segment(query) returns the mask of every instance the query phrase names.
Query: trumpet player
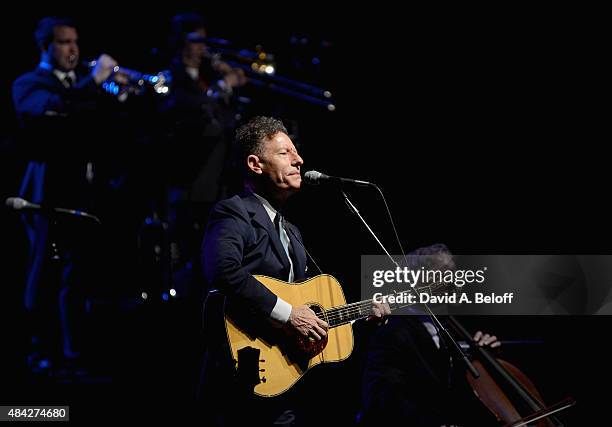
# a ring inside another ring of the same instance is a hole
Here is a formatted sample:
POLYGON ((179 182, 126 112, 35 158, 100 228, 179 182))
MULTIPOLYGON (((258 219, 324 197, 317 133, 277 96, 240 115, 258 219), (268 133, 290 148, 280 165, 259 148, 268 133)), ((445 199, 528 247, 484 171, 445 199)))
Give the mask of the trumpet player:
POLYGON ((88 103, 97 92, 97 88, 112 75, 114 79, 121 81, 125 78, 119 74, 113 75, 114 68, 119 64, 110 56, 104 53, 96 60, 96 65, 89 74, 82 74, 78 69, 80 53, 78 42, 78 33, 74 23, 70 20, 61 18, 48 17, 42 19, 39 23, 35 33, 35 39, 40 52, 40 61, 36 69, 19 77, 13 85, 13 98, 16 111, 22 124, 32 118, 43 116, 65 116, 82 109, 84 103, 88 103))
MULTIPOLYGON (((15 110, 21 126, 23 152, 28 153, 27 165, 21 185, 20 196, 39 204, 51 206, 66 206, 76 209, 87 209, 92 199, 91 192, 95 169, 92 159, 92 149, 103 137, 102 110, 99 103, 103 92, 99 86, 108 79, 121 79, 113 70, 117 63, 111 56, 104 54, 99 57, 94 69, 81 72, 78 67, 80 55, 78 33, 74 23, 66 18, 47 17, 40 20, 35 31, 35 40, 40 52, 40 61, 36 69, 17 78, 13 85, 12 92, 15 110)), ((32 348, 27 361, 33 371, 49 370, 65 372, 74 366, 80 355, 79 338, 75 332, 75 327, 83 317, 84 307, 80 292, 75 289, 84 285, 82 247, 62 248, 74 255, 65 259, 58 273, 49 264, 49 222, 41 216, 26 217, 25 226, 31 242, 30 256, 25 288, 24 303, 31 327, 32 348), (61 329, 59 334, 50 326, 58 324, 61 329), (55 338, 61 336, 61 343, 55 338)))

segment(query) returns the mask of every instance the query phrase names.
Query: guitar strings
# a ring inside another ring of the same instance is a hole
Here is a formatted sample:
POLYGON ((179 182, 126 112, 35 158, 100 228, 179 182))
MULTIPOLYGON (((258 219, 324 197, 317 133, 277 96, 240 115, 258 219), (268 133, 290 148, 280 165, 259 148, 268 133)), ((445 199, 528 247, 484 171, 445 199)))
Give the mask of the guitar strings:
MULTIPOLYGON (((366 300, 348 304, 343 306, 339 306, 333 307, 324 312, 327 313, 327 317, 332 319, 336 319, 339 317, 344 317, 348 315, 355 314, 363 308, 372 304, 372 300, 366 300)), ((437 282, 430 285, 418 287, 418 291, 427 288, 432 294, 432 291, 442 287, 438 285, 446 285, 442 283, 437 282)), ((398 294, 405 294, 411 292, 407 290, 398 294)))
MULTIPOLYGON (((355 320, 358 318, 365 317, 372 314, 371 306, 372 302, 371 300, 367 300, 331 308, 322 313, 326 315, 324 317, 316 316, 323 320, 327 320, 331 323, 340 320, 342 324, 346 323, 351 320, 355 320), (352 317, 359 313, 361 315, 356 317, 356 318, 345 321, 344 318, 352 317), (362 308, 366 308, 368 309, 365 314, 361 313, 362 308)), ((431 295, 435 289, 436 290, 441 287, 447 287, 445 283, 436 282, 426 286, 420 286, 417 290, 428 289, 431 295)), ((411 292, 412 291, 404 291, 399 294, 411 292)), ((404 307, 413 304, 408 304, 398 307, 404 307)), ((337 324, 332 326, 338 326, 337 324)))
MULTIPOLYGON (((372 300, 366 300, 330 308, 322 313, 323 317, 317 315, 320 319, 328 322, 329 323, 334 323, 340 320, 340 324, 329 325, 333 327, 341 325, 360 318, 366 317, 372 314, 372 300), (362 313, 362 308, 367 308, 366 313, 362 313), (358 314, 360 315, 353 319, 352 317, 358 314)), ((436 282, 429 285, 422 286, 417 289, 411 291, 409 290, 400 292, 399 294, 403 294, 411 292, 416 292, 417 290, 428 289, 430 294, 441 287, 446 287, 448 284, 441 282, 436 282)), ((408 304, 399 307, 404 307, 413 304, 408 304)))
MULTIPOLYGON (((348 318, 358 313, 361 315, 362 313, 362 309, 366 309, 369 313, 364 314, 364 317, 371 314, 372 302, 370 301, 362 301, 364 302, 354 303, 355 304, 359 304, 358 306, 349 308, 340 307, 332 308, 322 313, 324 316, 319 318, 330 323, 340 320, 346 320, 343 318, 348 318)), ((348 321, 353 320, 351 319, 347 319, 348 321)))

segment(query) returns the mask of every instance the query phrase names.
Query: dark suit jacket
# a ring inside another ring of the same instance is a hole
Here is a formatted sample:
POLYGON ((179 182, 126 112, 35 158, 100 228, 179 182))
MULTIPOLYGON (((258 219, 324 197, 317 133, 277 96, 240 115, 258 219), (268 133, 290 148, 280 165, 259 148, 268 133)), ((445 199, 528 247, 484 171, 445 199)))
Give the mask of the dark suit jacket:
MULTIPOLYGON (((475 396, 466 379, 466 366, 455 357, 451 363, 449 348, 442 339, 440 350, 434 344, 431 336, 418 317, 413 315, 396 315, 390 316, 388 324, 377 328, 371 339, 363 380, 363 398, 362 425, 405 425, 425 427, 438 427, 442 425, 481 426, 496 425, 496 419, 475 396)), ((444 316, 439 319, 444 322, 444 316)))
MULTIPOLYGON (((87 192, 91 190, 85 179, 86 163, 101 157, 103 153, 112 152, 115 141, 121 140, 113 130, 114 123, 107 118, 106 102, 110 104, 117 102, 109 95, 103 95, 90 75, 77 73, 77 80, 72 88, 66 88, 52 72, 44 68, 40 67, 19 77, 13 83, 12 93, 15 109, 22 128, 19 137, 19 147, 26 159, 46 163, 44 182, 36 184, 44 187, 44 202, 62 206, 88 209, 87 192)), ((98 176, 99 169, 96 164, 95 172, 98 176)))
POLYGON ((363 380, 363 405, 362 420, 364 425, 384 425, 388 423, 421 426, 441 426, 452 421, 454 412, 449 384, 450 374, 449 354, 443 346, 439 350, 434 344, 431 336, 416 316, 405 315, 390 317, 388 324, 378 327, 371 338, 363 380))
POLYGON ((13 100, 17 114, 22 123, 33 117, 41 117, 50 112, 60 115, 67 115, 87 109, 93 109, 92 98, 97 94, 98 88, 91 76, 78 76, 78 82, 68 90, 50 70, 39 67, 32 71, 21 76, 13 83, 13 100))
MULTIPOLYGON (((12 93, 14 107, 22 129, 21 138, 22 146, 30 159, 47 161, 51 160, 60 161, 69 156, 72 160, 90 157, 96 139, 109 141, 103 137, 109 124, 103 116, 100 104, 101 92, 91 76, 77 73, 77 81, 72 88, 66 88, 53 72, 44 68, 38 67, 33 71, 18 77, 13 84, 12 93)), ((70 165, 69 161, 63 161, 63 166, 70 165)))
MULTIPOLYGON (((203 269, 209 286, 219 289, 225 296, 224 312, 235 318, 239 316, 255 329, 267 320, 278 298, 253 277, 256 273, 287 281, 290 267, 289 261, 272 221, 260 201, 252 193, 245 193, 217 203, 211 211, 204 240, 202 253, 203 269), (258 315, 252 316, 253 311, 258 315)), ((219 325, 219 319, 224 316, 218 311, 221 305, 207 301, 204 316, 206 339, 208 343, 202 366, 199 396, 203 403, 202 410, 203 416, 209 425, 270 425, 286 408, 295 408, 287 403, 288 396, 266 399, 254 397, 237 375, 236 366, 231 359, 225 335, 224 325, 219 325)), ((294 273, 295 281, 304 280, 307 260, 300 233, 294 225, 284 222, 293 250, 294 273)), ((215 299, 209 295, 208 300, 215 299)))
MULTIPOLYGON (((245 193, 217 203, 211 212, 203 244, 202 259, 205 276, 209 285, 220 290, 229 298, 238 300, 265 315, 270 315, 278 298, 252 276, 256 274, 265 275, 284 280, 288 278, 290 265, 284 249, 274 226, 261 202, 252 193, 245 193)), ((295 281, 304 280, 307 260, 299 230, 293 224, 285 223, 294 253, 294 273, 295 281)))

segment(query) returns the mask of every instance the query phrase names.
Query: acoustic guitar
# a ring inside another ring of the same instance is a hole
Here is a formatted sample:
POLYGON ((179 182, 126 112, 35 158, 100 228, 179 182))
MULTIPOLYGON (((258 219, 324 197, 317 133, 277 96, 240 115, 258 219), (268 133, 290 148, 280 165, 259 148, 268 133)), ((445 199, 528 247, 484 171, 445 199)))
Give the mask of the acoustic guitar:
MULTIPOLYGON (((352 322, 372 315, 372 299, 348 304, 338 280, 329 275, 320 275, 300 283, 288 283, 271 277, 256 275, 255 278, 280 298, 294 306, 307 305, 322 319, 329 324, 328 335, 320 341, 288 333, 285 328, 273 325, 270 321, 258 318, 247 312, 229 314, 225 312, 225 326, 232 357, 238 364, 238 370, 245 372, 245 366, 249 366, 247 376, 255 394, 264 397, 271 397, 279 395, 290 389, 308 370, 319 364, 343 361, 350 356, 354 345, 352 322)), ((389 304, 392 310, 408 305, 389 304)), ((436 287, 427 286, 428 291, 433 291, 436 287)), ((413 292, 409 290, 401 293, 413 292)))

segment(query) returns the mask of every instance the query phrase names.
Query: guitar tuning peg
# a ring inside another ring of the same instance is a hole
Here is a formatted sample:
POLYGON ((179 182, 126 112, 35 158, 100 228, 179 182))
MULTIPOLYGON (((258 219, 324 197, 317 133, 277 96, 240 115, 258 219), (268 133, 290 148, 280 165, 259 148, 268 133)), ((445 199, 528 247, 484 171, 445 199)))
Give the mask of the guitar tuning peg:
POLYGON ((259 362, 266 362, 264 361, 266 360, 263 359, 259 360, 259 362))
POLYGON ((265 372, 265 369, 259 369, 260 372, 265 372))
POLYGON ((266 377, 262 377, 261 380, 261 382, 265 383, 267 381, 266 377))

